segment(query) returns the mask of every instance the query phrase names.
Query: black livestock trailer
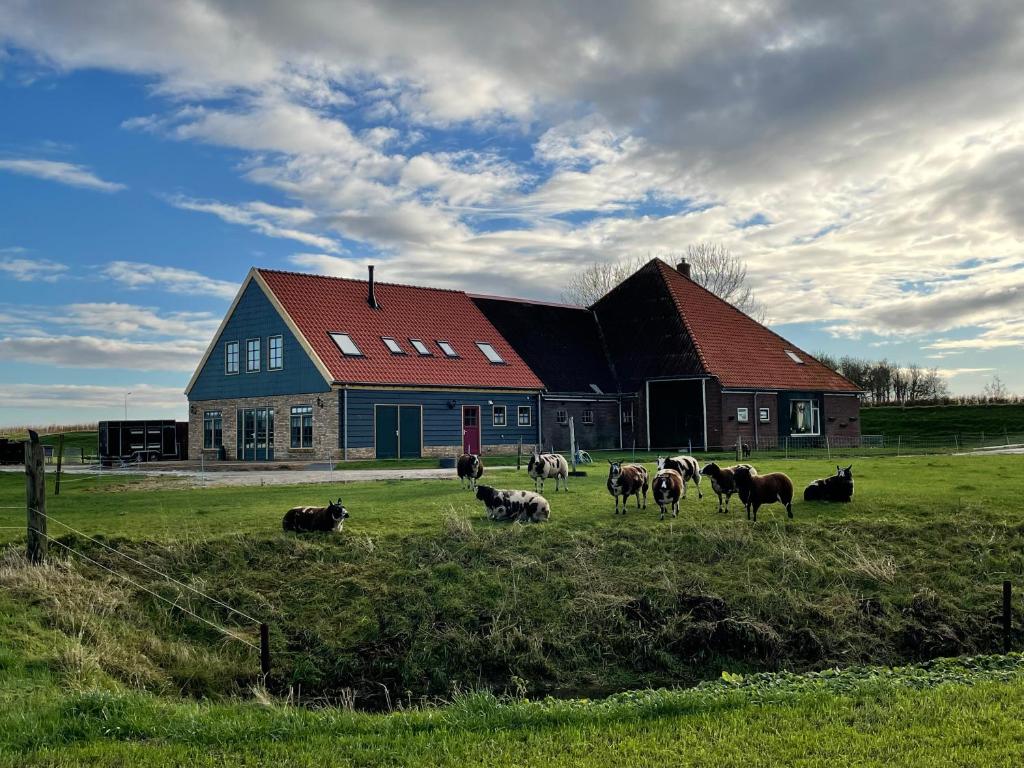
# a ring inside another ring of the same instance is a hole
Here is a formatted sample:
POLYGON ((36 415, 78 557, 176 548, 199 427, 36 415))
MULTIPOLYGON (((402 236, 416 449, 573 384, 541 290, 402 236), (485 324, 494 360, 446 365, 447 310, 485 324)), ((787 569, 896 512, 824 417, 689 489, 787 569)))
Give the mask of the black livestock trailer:
POLYGON ((129 421, 100 421, 98 427, 98 452, 100 463, 105 466, 127 463, 140 462, 186 460, 188 455, 188 423, 171 420, 133 420, 129 421))
POLYGON ((25 441, 6 438, 0 438, 0 464, 6 465, 15 464, 24 464, 24 459, 25 441))

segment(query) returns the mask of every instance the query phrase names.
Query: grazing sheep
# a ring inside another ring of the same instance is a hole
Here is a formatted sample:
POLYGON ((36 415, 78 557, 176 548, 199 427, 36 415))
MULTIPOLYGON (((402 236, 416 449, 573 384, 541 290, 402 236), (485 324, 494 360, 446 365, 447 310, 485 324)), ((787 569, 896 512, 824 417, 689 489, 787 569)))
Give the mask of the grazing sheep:
POLYGON ((463 488, 475 489, 478 483, 477 482, 484 472, 483 464, 478 455, 474 454, 464 454, 458 459, 457 468, 457 475, 463 488))
POLYGON ((700 488, 700 481, 701 475, 699 462, 692 456, 681 455, 667 458, 658 456, 658 470, 672 469, 680 473, 683 479, 682 498, 687 498, 687 482, 692 481, 697 488, 699 500, 704 497, 700 488))
POLYGON ((789 519, 793 517, 792 509, 793 485, 789 477, 783 473, 771 473, 764 475, 756 475, 751 468, 740 466, 734 469, 734 477, 740 497, 746 508, 748 521, 753 511, 753 519, 756 523, 758 508, 764 504, 780 503, 785 505, 789 519))
POLYGON ((837 464, 837 474, 827 478, 816 480, 805 488, 803 497, 805 501, 848 502, 852 501, 854 490, 854 483, 851 465, 846 468, 842 468, 837 464))
POLYGON ((544 522, 550 518, 550 504, 542 495, 529 491, 496 489, 486 485, 479 485, 476 489, 476 498, 485 504, 488 518, 495 521, 508 520, 523 522, 544 522))
POLYGON ((340 497, 336 502, 331 502, 325 507, 294 507, 286 512, 283 519, 283 531, 306 532, 329 532, 342 530, 345 519, 349 517, 349 513, 342 504, 340 497))
POLYGON ((723 494, 725 497, 724 512, 728 513, 728 505, 732 495, 738 492, 734 475, 735 470, 741 467, 748 469, 752 474, 756 475, 756 471, 750 464, 742 464, 724 468, 714 462, 710 462, 701 469, 701 474, 710 478, 713 491, 717 494, 719 505, 718 512, 723 513, 723 494))
POLYGON ((679 500, 685 486, 682 476, 679 472, 673 469, 662 469, 657 474, 651 486, 653 496, 661 511, 660 520, 664 519, 667 506, 671 511, 673 518, 677 517, 679 510, 679 500))
POLYGON ((751 446, 747 443, 743 443, 741 446, 742 454, 742 458, 747 459, 745 458, 750 458, 751 454, 751 446))
POLYGON ((560 480, 564 490, 568 491, 567 482, 569 468, 567 460, 559 454, 549 453, 543 454, 533 451, 527 467, 528 474, 535 482, 535 490, 543 493, 544 479, 554 477, 556 480, 556 494, 558 490, 560 480))
POLYGON ((615 499, 615 514, 619 514, 619 497, 622 496, 622 513, 626 514, 626 506, 629 496, 636 495, 638 510, 641 506, 641 492, 643 497, 643 508, 646 509, 646 502, 649 486, 647 469, 640 465, 609 461, 610 467, 607 482, 607 489, 615 499))

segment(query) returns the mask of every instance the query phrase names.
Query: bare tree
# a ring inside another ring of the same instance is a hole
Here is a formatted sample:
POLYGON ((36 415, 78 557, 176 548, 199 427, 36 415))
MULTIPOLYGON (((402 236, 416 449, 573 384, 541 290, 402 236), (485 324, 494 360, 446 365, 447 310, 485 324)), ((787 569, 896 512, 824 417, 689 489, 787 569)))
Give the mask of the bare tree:
POLYGON ((993 375, 992 379, 984 385, 982 392, 983 397, 987 398, 991 402, 998 402, 1005 401, 1009 398, 1009 393, 1006 386, 998 375, 993 375))
MULTIPOLYGON (((673 265, 683 257, 691 264, 691 279, 760 322, 765 322, 765 306, 756 300, 750 288, 746 285, 747 271, 746 263, 720 244, 708 243, 689 245, 684 253, 668 253, 660 256, 673 265)), ((595 262, 575 272, 570 278, 562 295, 563 301, 583 306, 591 305, 640 268, 649 258, 635 256, 608 263, 595 262)))

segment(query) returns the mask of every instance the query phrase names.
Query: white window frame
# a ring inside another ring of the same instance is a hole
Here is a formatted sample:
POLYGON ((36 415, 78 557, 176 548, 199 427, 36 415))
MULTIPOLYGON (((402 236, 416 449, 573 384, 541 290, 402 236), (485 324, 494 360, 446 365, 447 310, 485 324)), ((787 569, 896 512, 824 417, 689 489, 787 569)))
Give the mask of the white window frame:
POLYGON ((518 406, 517 411, 517 427, 532 427, 532 414, 533 408, 529 405, 524 406, 518 406), (524 410, 527 416, 527 422, 523 424, 522 417, 524 410))
POLYGON ((438 347, 445 356, 449 358, 458 358, 459 355, 451 343, 445 340, 435 340, 438 347))
POLYGON ((750 419, 749 408, 747 407, 737 407, 736 414, 736 419, 738 423, 749 423, 750 419))
POLYGON ((492 426, 497 427, 507 427, 507 406, 503 405, 494 405, 492 408, 492 426), (497 415, 500 411, 501 417, 500 421, 498 420, 497 415))
POLYGON ((246 360, 245 373, 260 373, 262 366, 262 350, 261 337, 246 339, 246 360), (250 367, 250 344, 255 342, 256 348, 256 367, 250 367))
POLYGON ((581 415, 581 423, 584 425, 594 425, 594 409, 583 409, 581 415))
POLYGON ((568 425, 568 414, 567 409, 560 408, 555 410, 555 422, 560 425, 568 425))
POLYGON ((821 432, 820 411, 820 406, 818 400, 814 398, 794 398, 789 401, 790 413, 789 419, 790 437, 809 437, 820 436, 821 432), (806 432, 792 432, 792 426, 793 419, 792 416, 793 409, 796 404, 801 402, 809 404, 811 412, 812 426, 814 430, 806 432))
POLYGON ((401 346, 397 340, 393 337, 382 336, 381 339, 388 351, 394 355, 407 355, 406 351, 401 346))
POLYGON ((267 367, 268 371, 275 371, 282 370, 284 366, 284 354, 283 335, 279 335, 268 336, 268 350, 267 367), (279 343, 279 362, 277 366, 273 366, 273 351, 274 347, 273 343, 276 339, 279 343))
POLYGON ((409 342, 418 355, 423 356, 433 356, 433 354, 422 340, 417 338, 409 338, 409 342))
POLYGON ((787 349, 783 350, 787 356, 794 362, 802 365, 806 362, 800 358, 794 351, 787 349))
POLYGON ((238 375, 241 370, 240 345, 238 340, 234 340, 225 342, 225 375, 238 375), (230 356, 228 351, 233 344, 235 348, 235 371, 230 370, 229 365, 230 356))
POLYGON ((363 354, 350 334, 345 332, 328 332, 329 336, 343 355, 347 357, 363 357, 363 354), (346 351, 344 346, 347 342, 355 352, 346 351), (344 341, 339 341, 339 338, 344 339, 344 341))
POLYGON ((504 360, 491 343, 478 341, 475 343, 488 361, 492 364, 499 365, 506 364, 504 360))
POLYGON ((770 407, 759 407, 759 423, 770 423, 771 420, 770 415, 770 407))
POLYGON ((629 408, 622 410, 622 423, 632 425, 634 422, 634 418, 633 405, 634 404, 630 403, 629 408))

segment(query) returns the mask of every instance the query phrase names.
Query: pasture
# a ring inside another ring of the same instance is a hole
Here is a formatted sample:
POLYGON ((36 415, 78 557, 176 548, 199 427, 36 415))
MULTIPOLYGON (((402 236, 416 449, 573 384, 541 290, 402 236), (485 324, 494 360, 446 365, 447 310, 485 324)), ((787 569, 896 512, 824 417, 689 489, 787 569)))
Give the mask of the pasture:
MULTIPOLYGON (((691 490, 678 519, 659 521, 656 504, 616 518, 600 464, 585 478, 570 478, 568 493, 545 489, 553 510, 549 523, 521 526, 488 521, 481 504, 455 480, 199 489, 139 478, 74 479, 48 500, 48 513, 74 529, 270 624, 273 669, 266 685, 271 695, 298 703, 378 710, 456 700, 500 721, 490 700, 463 696, 481 690, 512 697, 599 697, 637 689, 691 685, 733 673, 915 663, 936 657, 998 652, 1000 584, 1007 577, 1021 588, 1024 558, 1024 456, 945 456, 853 460, 857 492, 851 505, 801 502, 803 485, 836 469, 825 461, 773 459, 757 466, 789 473, 798 489, 792 521, 778 505, 762 507, 757 524, 748 523, 735 497, 730 515, 720 515, 706 479, 703 502, 691 490), (300 536, 280 532, 284 510, 341 496, 351 515, 340 534, 300 536)), ((888 691, 870 696, 870 717, 856 700, 807 691, 784 696, 769 716, 748 699, 680 704, 643 717, 599 718, 543 713, 544 728, 513 730, 492 742, 490 732, 470 727, 466 710, 428 710, 404 722, 245 705, 259 683, 257 653, 141 590, 143 586, 254 642, 256 628, 52 521, 49 530, 61 543, 131 577, 129 584, 51 544, 52 567, 29 569, 11 549, 0 566, 0 675, 14 682, 0 705, 23 749, 43 749, 20 712, 26 705, 85 755, 142 760, 131 739, 158 739, 168 760, 197 755, 196 743, 238 744, 285 729, 309 764, 323 761, 328 742, 316 737, 318 717, 332 719, 357 757, 336 754, 336 764, 367 764, 374 748, 400 762, 478 761, 495 749, 497 764, 516 762, 524 738, 523 760, 546 760, 609 734, 608 764, 636 754, 655 760, 663 743, 710 761, 756 763, 761 749, 800 750, 817 731, 799 724, 866 717, 908 743, 921 735, 953 748, 937 717, 967 723, 974 708, 1004 726, 1024 707, 1017 678, 951 691, 888 691), (442 758, 427 749, 415 717, 445 724, 436 737, 451 749, 442 758), (767 716, 786 726, 752 739, 743 737, 744 725, 767 716), (107 717, 127 736, 113 749, 101 726, 107 717), (732 743, 710 747, 695 736, 710 728, 732 743), (411 731, 389 747, 392 729, 411 731), (191 728, 203 733, 195 743, 181 736, 191 728)), ((24 483, 21 474, 0 474, 0 542, 22 546, 24 483)), ((879 741, 847 741, 836 725, 832 753, 878 759, 879 741)), ((525 470, 486 473, 481 481, 504 488, 533 488, 525 470)), ((254 755, 284 755, 282 744, 265 742, 254 755)), ((992 741, 994 756, 1008 742, 992 741)))

